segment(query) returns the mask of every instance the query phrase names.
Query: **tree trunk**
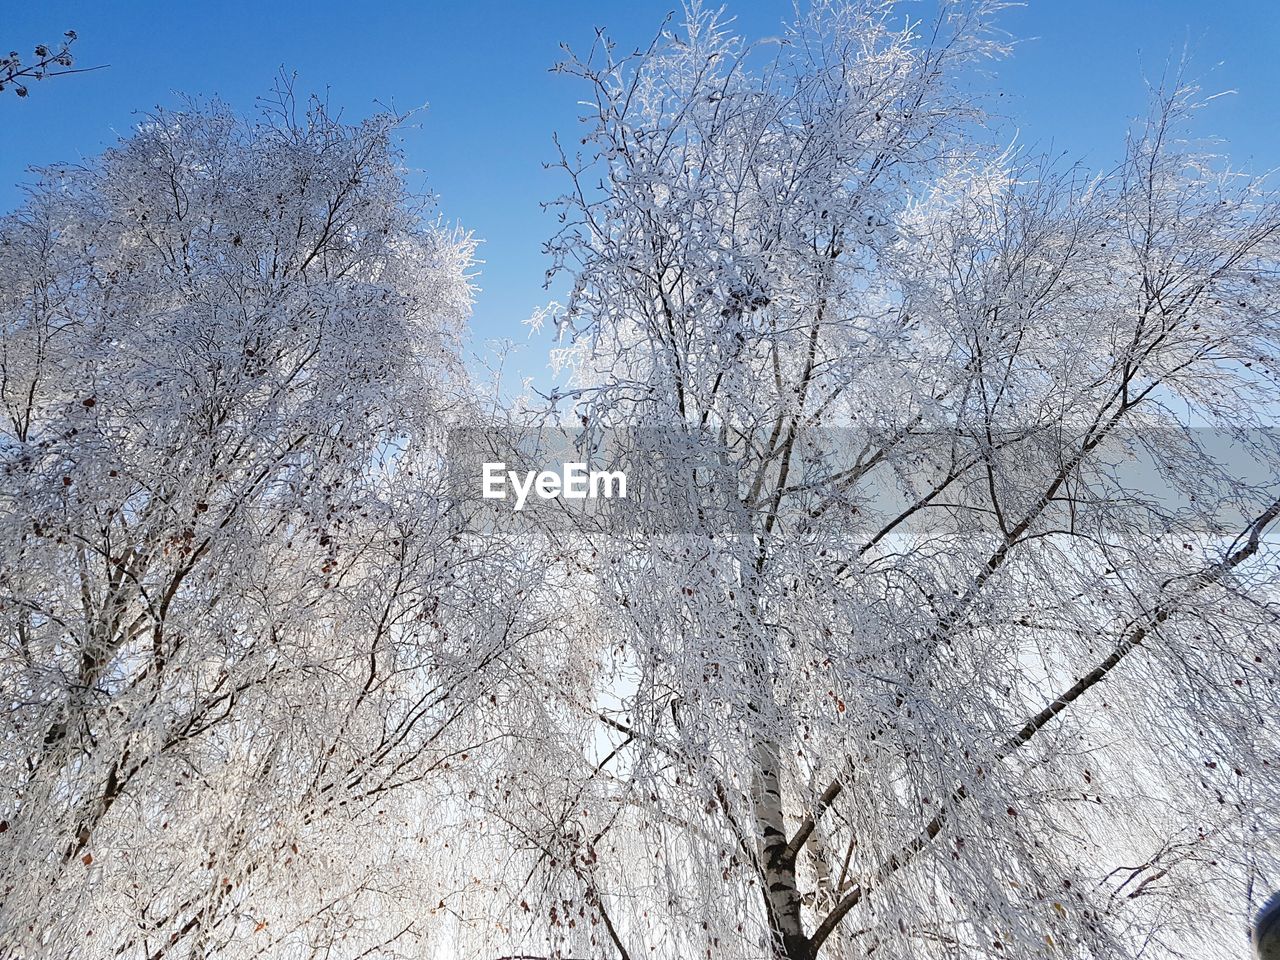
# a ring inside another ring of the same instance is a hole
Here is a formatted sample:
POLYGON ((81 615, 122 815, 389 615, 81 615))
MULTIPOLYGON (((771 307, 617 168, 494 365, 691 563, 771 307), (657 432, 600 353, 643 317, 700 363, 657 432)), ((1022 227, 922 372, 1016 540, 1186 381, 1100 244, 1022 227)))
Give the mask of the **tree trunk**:
POLYGON ((767 913, 774 939, 774 955, 781 960, 813 960, 815 954, 804 931, 801 915, 801 899, 796 883, 794 858, 788 848, 778 771, 780 750, 776 741, 761 739, 755 743, 755 778, 753 786, 753 799, 758 841, 758 857, 767 913))

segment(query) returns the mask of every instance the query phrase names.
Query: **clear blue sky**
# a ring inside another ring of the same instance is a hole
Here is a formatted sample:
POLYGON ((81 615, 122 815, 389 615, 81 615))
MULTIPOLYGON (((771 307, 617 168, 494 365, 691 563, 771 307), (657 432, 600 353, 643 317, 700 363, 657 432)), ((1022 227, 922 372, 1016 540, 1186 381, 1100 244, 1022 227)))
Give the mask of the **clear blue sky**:
MULTIPOLYGON (((401 109, 429 104, 420 127, 404 133, 408 163, 422 170, 446 217, 462 222, 482 238, 483 272, 474 323, 477 338, 527 338, 520 321, 544 300, 542 242, 555 226, 538 204, 556 194, 562 182, 540 165, 552 157, 551 132, 572 130, 579 90, 571 80, 548 73, 563 41, 585 49, 599 23, 627 46, 648 40, 674 4, 671 0, 441 3, 436 0, 225 0, 213 2, 119 0, 103 3, 37 0, 7 3, 0 25, 0 46, 27 51, 37 42, 54 43, 67 28, 77 29, 80 64, 110 63, 110 69, 38 84, 28 99, 0 96, 0 211, 17 205, 28 165, 90 157, 130 128, 135 110, 173 102, 173 91, 219 96, 247 112, 282 64, 298 73, 300 90, 323 90, 354 119, 369 113, 377 99, 401 109)), ((1233 160, 1264 170, 1280 162, 1280 4, 1269 0, 1035 0, 1003 14, 1004 27, 1023 41, 1012 58, 994 65, 1006 112, 1026 143, 1054 146, 1099 167, 1115 160, 1127 119, 1144 108, 1144 75, 1158 76, 1165 59, 1189 44, 1207 89, 1237 89, 1205 115, 1205 130, 1228 139, 1233 160)), ((747 35, 771 35, 790 11, 790 0, 738 0, 727 5, 747 35)), ((519 366, 535 373, 543 368, 546 340, 528 347, 519 366)))

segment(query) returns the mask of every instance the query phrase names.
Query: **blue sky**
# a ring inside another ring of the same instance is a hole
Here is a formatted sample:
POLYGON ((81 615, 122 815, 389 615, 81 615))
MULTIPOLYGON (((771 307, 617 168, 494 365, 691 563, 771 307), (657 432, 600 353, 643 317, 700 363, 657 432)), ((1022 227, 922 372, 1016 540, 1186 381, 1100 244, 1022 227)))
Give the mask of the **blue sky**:
MULTIPOLYGON (((585 49, 600 24, 627 46, 646 41, 674 5, 672 0, 441 3, 436 0, 307 0, 94 3, 44 0, 8 6, 0 26, 0 45, 27 51, 37 42, 54 42, 69 27, 81 35, 75 49, 82 65, 110 63, 110 69, 38 84, 28 99, 0 96, 0 211, 19 204, 28 165, 90 157, 130 128, 136 110, 174 102, 173 91, 219 96, 247 112, 283 65, 298 73, 300 90, 322 90, 353 119, 371 113, 377 100, 404 109, 428 104, 418 127, 404 132, 408 164, 422 171, 446 218, 460 221, 483 239, 481 289, 473 324, 477 339, 528 337, 520 321, 549 296, 540 288, 546 266, 540 246, 555 226, 538 204, 556 195, 563 182, 540 165, 553 157, 552 131, 572 131, 579 91, 572 80, 549 73, 562 41, 585 49)), ((1264 0, 1035 0, 1002 16, 1004 27, 1022 41, 1011 58, 992 66, 1003 109, 1023 143, 1055 148, 1101 168, 1116 158, 1127 119, 1144 109, 1144 76, 1158 76, 1166 59, 1189 45, 1206 90, 1238 90, 1205 114, 1203 131, 1226 138, 1234 161, 1261 170, 1280 164, 1280 4, 1264 0)), ((727 6, 747 35, 771 36, 791 9, 789 0, 740 0, 727 6)), ((518 366, 536 375, 544 370, 546 338, 527 347, 518 366)))

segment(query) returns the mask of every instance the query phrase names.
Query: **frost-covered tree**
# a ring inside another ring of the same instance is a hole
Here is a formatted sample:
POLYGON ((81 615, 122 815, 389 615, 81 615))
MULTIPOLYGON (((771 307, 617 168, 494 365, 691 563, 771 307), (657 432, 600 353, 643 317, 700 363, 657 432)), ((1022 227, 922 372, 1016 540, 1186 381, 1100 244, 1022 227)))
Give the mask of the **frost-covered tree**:
POLYGON ((547 671, 537 737, 510 757, 492 798, 526 855, 509 863, 511 952, 558 956, 758 958, 1242 956, 1252 893, 1276 881, 1278 641, 1272 526, 1279 513, 1276 354, 1280 205, 1264 186, 1186 138, 1203 97, 1179 79, 1154 92, 1150 118, 1135 125, 1117 169, 1101 175, 981 148, 981 113, 953 82, 965 64, 1000 50, 988 27, 992 4, 960 4, 918 25, 888 3, 818 2, 779 40, 747 46, 714 16, 695 8, 686 29, 628 57, 605 42, 564 68, 588 86, 585 155, 565 155, 564 228, 550 248, 574 282, 560 321, 585 443, 616 450, 648 485, 625 511, 561 536, 579 549, 561 565, 579 603, 577 671, 547 671), (547 786, 530 784, 545 769, 570 771, 547 786))
POLYGON ((1156 91, 1115 169, 1100 175, 997 149, 963 77, 1002 49, 994 0, 965 0, 920 23, 878 0, 814 0, 782 36, 752 46, 696 4, 684 28, 627 57, 606 41, 562 67, 588 88, 584 149, 564 153, 563 227, 549 251, 572 281, 558 357, 573 369, 570 421, 594 464, 629 468, 632 493, 597 510, 552 506, 516 520, 475 502, 451 429, 482 424, 493 459, 537 457, 562 420, 482 415, 459 362, 473 245, 405 189, 390 116, 351 126, 284 93, 251 123, 216 105, 156 114, 95 162, 50 170, 0 231, 0 958, 410 957, 839 960, 861 957, 1020 958, 1241 957, 1252 910, 1280 877, 1274 525, 1280 513, 1276 356, 1280 202, 1189 135, 1205 98, 1179 77, 1156 91))
POLYGON ((23 207, 0 222, 0 949, 2 957, 422 956, 437 870, 450 855, 429 832, 448 800, 436 778, 488 734, 468 709, 519 629, 491 598, 520 574, 461 533, 466 520, 443 500, 441 438, 468 396, 458 350, 471 299, 472 240, 429 216, 429 202, 406 191, 390 116, 350 125, 284 91, 250 122, 215 104, 154 113, 116 147, 86 165, 46 170, 23 207))

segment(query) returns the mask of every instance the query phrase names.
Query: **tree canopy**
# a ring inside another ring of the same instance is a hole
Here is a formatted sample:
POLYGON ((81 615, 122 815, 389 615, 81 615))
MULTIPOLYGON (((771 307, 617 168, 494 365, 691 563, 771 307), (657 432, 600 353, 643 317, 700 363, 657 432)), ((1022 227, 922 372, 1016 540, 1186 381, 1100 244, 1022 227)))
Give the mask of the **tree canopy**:
POLYGON ((632 54, 607 39, 559 65, 583 93, 582 141, 561 153, 560 230, 546 246, 571 295, 551 309, 565 382, 549 403, 504 404, 473 381, 463 360, 475 267, 474 241, 407 188, 392 115, 350 124, 282 89, 252 121, 214 102, 154 113, 100 159, 45 171, 26 204, 0 222, 0 851, 0 953, 17 957, 436 957, 777 959, 1239 957, 1251 914, 1277 879, 1277 612, 1279 203, 1265 179, 1240 172, 1196 133, 1208 96, 1175 68, 1133 126, 1115 169, 1098 172, 997 144, 971 71, 1007 49, 994 1, 946 5, 935 20, 905 20, 892 4, 828 0, 805 7, 785 35, 752 44, 703 7, 632 54), (496 460, 549 457, 564 436, 576 459, 628 473, 630 493, 598 511, 565 507, 520 514, 486 502, 463 447, 481 435, 496 460))

